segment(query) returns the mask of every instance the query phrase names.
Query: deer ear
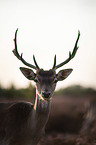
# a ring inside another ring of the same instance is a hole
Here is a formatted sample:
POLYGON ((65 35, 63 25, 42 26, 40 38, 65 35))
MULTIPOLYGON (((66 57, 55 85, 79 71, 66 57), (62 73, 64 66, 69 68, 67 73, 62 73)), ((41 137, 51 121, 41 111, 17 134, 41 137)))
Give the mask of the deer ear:
POLYGON ((20 69, 23 74, 26 78, 30 80, 34 80, 35 76, 35 72, 34 74, 33 70, 27 68, 21 67, 20 68, 20 69))
POLYGON ((73 70, 74 69, 64 69, 66 70, 62 70, 58 72, 57 77, 57 81, 61 81, 65 79, 70 75, 73 70))

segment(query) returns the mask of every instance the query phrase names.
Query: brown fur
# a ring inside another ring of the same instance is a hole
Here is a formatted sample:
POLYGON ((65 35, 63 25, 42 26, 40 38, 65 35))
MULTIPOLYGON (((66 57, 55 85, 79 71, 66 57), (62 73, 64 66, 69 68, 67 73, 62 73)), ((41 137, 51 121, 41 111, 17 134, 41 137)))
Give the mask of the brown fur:
POLYGON ((12 145, 14 144, 18 145, 23 143, 20 144, 20 142, 24 141, 27 136, 28 136, 27 133, 28 135, 27 128, 29 126, 25 126, 27 125, 26 122, 28 121, 30 113, 32 112, 33 106, 31 103, 26 103, 23 102, 19 103, 7 103, 9 104, 5 103, 6 104, 2 103, 0 105, 0 110, 1 108, 0 115, 0 140, 5 140, 6 142, 7 143, 3 145, 12 145))

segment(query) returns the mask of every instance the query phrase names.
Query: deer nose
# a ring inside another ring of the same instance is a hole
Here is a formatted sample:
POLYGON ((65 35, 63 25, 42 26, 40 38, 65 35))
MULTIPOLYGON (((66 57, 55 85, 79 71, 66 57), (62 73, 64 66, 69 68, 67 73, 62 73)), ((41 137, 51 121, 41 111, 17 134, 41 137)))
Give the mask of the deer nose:
POLYGON ((43 91, 42 93, 42 97, 49 98, 51 96, 51 92, 49 91, 43 91))

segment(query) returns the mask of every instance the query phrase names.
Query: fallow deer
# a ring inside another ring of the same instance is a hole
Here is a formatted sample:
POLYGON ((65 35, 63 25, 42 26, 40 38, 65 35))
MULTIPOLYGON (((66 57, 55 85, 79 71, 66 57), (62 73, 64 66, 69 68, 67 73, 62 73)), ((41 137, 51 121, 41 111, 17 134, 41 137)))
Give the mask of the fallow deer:
POLYGON ((57 65, 56 64, 56 56, 55 54, 53 68, 47 71, 40 68, 39 67, 37 63, 34 55, 33 54, 33 58, 35 65, 33 65, 25 61, 22 55, 23 54, 19 55, 17 48, 17 34, 18 28, 15 33, 14 44, 15 44, 15 48, 13 51, 14 55, 26 65, 33 69, 26 68, 22 67, 20 67, 20 69, 23 74, 27 79, 32 80, 35 82, 36 82, 36 97, 34 106, 32 103, 25 102, 9 103, 0 103, 0 145, 37 145, 38 142, 42 135, 43 135, 45 126, 48 119, 50 108, 50 99, 52 96, 56 86, 56 83, 65 79, 71 74, 72 70, 73 69, 66 69, 59 71, 56 75, 56 69, 57 69, 68 63, 71 59, 73 59, 76 53, 78 48, 77 45, 80 35, 80 33, 78 30, 78 36, 72 53, 70 52, 69 51, 69 56, 66 60, 61 63, 57 65), (32 69, 36 70, 36 72, 33 71, 32 69))

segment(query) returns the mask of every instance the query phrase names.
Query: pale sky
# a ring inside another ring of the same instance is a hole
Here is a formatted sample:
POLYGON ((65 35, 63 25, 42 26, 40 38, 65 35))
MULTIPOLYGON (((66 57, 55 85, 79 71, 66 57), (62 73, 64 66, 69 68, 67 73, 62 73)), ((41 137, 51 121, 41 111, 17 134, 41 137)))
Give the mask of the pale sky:
POLYGON ((72 51, 78 34, 78 30, 80 30, 81 36, 78 44, 79 48, 76 55, 74 59, 67 64, 61 68, 57 70, 57 73, 60 69, 73 68, 73 72, 67 79, 62 82, 59 82, 57 88, 64 87, 71 85, 80 84, 86 87, 94 87, 96 90, 96 82, 95 78, 96 74, 96 0, 0 0, 0 84, 4 87, 9 87, 13 82, 16 87, 26 87, 29 82, 22 74, 19 69, 19 67, 25 66, 13 55, 12 51, 14 48, 14 44, 13 40, 16 29, 18 28, 17 40, 18 48, 19 52, 23 54, 24 59, 33 64, 33 54, 35 55, 38 65, 42 68, 46 70, 50 69, 53 65, 54 55, 57 54, 57 64, 58 64, 65 60, 68 56, 70 51, 72 51))

